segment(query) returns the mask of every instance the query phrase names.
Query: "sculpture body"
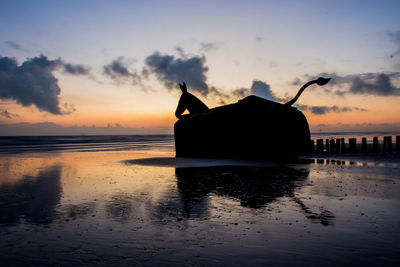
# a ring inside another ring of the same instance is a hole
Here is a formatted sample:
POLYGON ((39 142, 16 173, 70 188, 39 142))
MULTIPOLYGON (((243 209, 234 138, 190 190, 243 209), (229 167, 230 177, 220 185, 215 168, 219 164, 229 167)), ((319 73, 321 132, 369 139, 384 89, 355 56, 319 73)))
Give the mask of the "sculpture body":
POLYGON ((174 125, 176 156, 181 157, 251 158, 285 158, 308 153, 310 148, 310 133, 308 124, 304 115, 298 109, 253 96, 249 96, 235 104, 218 107, 202 113, 184 115, 174 125))
MULTIPOLYGON (((176 157, 238 158, 278 159, 288 159, 311 152, 311 145, 309 125, 303 113, 291 106, 298 98, 305 88, 312 84, 324 85, 331 79, 319 78, 304 85, 293 99, 285 104, 281 104, 252 95, 241 100, 236 103, 211 109, 205 107, 201 112, 187 115, 181 115, 186 108, 185 101, 181 101, 175 114, 179 119, 174 126, 176 157)), ((183 92, 181 100, 188 95, 185 82, 184 83, 180 86, 183 92)))

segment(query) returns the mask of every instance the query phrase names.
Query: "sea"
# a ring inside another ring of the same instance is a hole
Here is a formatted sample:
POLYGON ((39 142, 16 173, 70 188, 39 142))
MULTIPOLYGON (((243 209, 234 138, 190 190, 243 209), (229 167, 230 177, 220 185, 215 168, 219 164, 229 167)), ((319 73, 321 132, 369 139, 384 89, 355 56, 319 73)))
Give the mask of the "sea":
POLYGON ((49 152, 63 151, 70 152, 82 152, 119 151, 124 150, 128 151, 133 150, 160 149, 174 149, 174 139, 173 135, 87 135, 79 135, 77 136, 22 136, 0 137, 0 153, 49 152))
MULTIPOLYGON (((108 151, 123 151, 154 149, 174 149, 174 135, 77 135, 75 136, 0 136, 0 153, 44 152, 67 151, 83 152, 108 151)), ((400 135, 400 132, 317 132, 311 134, 311 138, 315 140, 320 138, 325 139, 345 138, 347 140, 350 138, 355 138, 360 142, 363 137, 367 138, 367 143, 372 143, 373 137, 378 137, 381 143, 383 140, 383 136, 393 136, 395 141, 395 136, 400 135)))

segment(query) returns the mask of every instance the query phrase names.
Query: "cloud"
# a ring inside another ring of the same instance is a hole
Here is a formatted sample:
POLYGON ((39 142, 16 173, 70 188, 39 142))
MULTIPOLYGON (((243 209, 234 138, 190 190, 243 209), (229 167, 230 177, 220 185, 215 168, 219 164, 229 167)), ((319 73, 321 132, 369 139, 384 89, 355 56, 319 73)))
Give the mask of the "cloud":
POLYGON ((220 47, 221 43, 217 42, 201 42, 200 45, 200 50, 203 51, 207 52, 218 49, 220 47))
POLYGON ((34 105, 40 110, 48 112, 57 115, 61 115, 65 113, 60 109, 59 97, 61 90, 57 80, 52 73, 57 68, 62 64, 59 59, 54 60, 50 60, 45 56, 41 55, 41 56, 28 59, 18 66, 17 61, 15 59, 7 57, 0 57, 0 99, 11 99, 24 106, 34 105))
POLYGON ((5 41, 5 44, 10 47, 17 50, 22 50, 22 47, 18 44, 12 41, 5 41))
POLYGON ((129 65, 128 60, 125 58, 121 56, 114 60, 110 63, 104 66, 103 67, 103 73, 108 76, 112 79, 118 82, 129 81, 133 84, 139 84, 141 81, 141 77, 136 72, 132 72, 128 69, 129 65))
POLYGON ((399 132, 400 128, 400 123, 380 123, 378 124, 368 123, 348 124, 339 123, 335 124, 309 124, 313 136, 314 134, 318 135, 322 132, 365 132, 365 133, 369 132, 373 132, 373 133, 381 136, 384 135, 395 135, 399 132))
POLYGON ((313 114, 325 114, 330 111, 331 111, 331 107, 323 106, 314 106, 310 107, 310 109, 313 114))
POLYGON ((158 52, 156 52, 146 58, 145 62, 147 67, 146 72, 154 74, 169 90, 173 89, 177 87, 177 83, 185 81, 190 88, 191 89, 196 91, 205 96, 211 92, 216 91, 211 89, 207 83, 207 78, 206 74, 209 68, 205 66, 205 56, 194 56, 190 57, 186 56, 182 56, 178 58, 172 55, 163 55, 158 52))
MULTIPOLYGON (((391 73, 368 73, 345 75, 341 75, 334 73, 320 73, 319 76, 328 77, 332 78, 328 85, 324 86, 324 90, 331 93, 333 92, 338 95, 353 94, 373 95, 382 96, 400 96, 400 88, 396 87, 393 83, 395 81, 399 81, 400 77, 400 72, 393 72, 391 73), (340 89, 337 90, 328 90, 332 87, 336 87, 340 89)), ((296 78, 294 83, 299 84, 301 80, 296 78)), ((307 80, 313 78, 309 75, 305 75, 307 78, 307 80)))
MULTIPOLYGON (((232 94, 237 97, 245 97, 252 94, 272 101, 276 101, 284 103, 288 101, 288 99, 278 97, 274 94, 270 88, 270 85, 263 81, 253 80, 252 86, 249 88, 244 88, 233 90, 232 94)), ((356 107, 339 107, 335 105, 333 106, 318 106, 298 105, 294 105, 300 110, 305 111, 309 111, 317 115, 325 114, 331 112, 341 112, 362 111, 367 111, 367 109, 356 107)))
POLYGON ((374 77, 373 81, 368 82, 368 80, 364 80, 360 77, 355 77, 352 82, 350 87, 349 92, 355 94, 361 94, 380 95, 385 96, 400 95, 400 89, 392 85, 391 79, 388 75, 381 73, 383 74, 378 74, 374 77))
POLYGON ((63 67, 63 71, 66 73, 73 75, 89 75, 90 73, 90 68, 86 66, 80 64, 76 65, 75 65, 68 63, 62 63, 63 67))
MULTIPOLYGON (((290 99, 286 98, 277 97, 272 91, 269 84, 263 81, 257 80, 253 80, 251 88, 242 88, 232 91, 232 94, 237 97, 241 97, 242 98, 252 94, 269 100, 284 103, 290 99)), ((331 106, 318 106, 298 105, 298 104, 294 106, 303 111, 309 111, 314 114, 319 115, 325 114, 330 112, 334 112, 338 113, 341 112, 362 111, 360 112, 368 111, 367 109, 356 107, 339 107, 335 105, 331 106)), ((300 83, 300 80, 296 79, 295 82, 296 84, 300 83)))
POLYGON ((237 97, 245 97, 252 94, 272 101, 276 101, 279 100, 270 89, 270 85, 263 81, 257 80, 253 80, 252 84, 250 88, 243 88, 237 89, 232 92, 233 95, 237 97))
POLYGON ((8 110, 0 108, 0 116, 2 116, 6 118, 10 119, 14 117, 19 117, 19 115, 17 114, 13 114, 9 112, 8 111, 8 110))
POLYGON ((36 106, 39 110, 48 112, 57 115, 68 114, 76 110, 73 105, 64 104, 62 109, 60 105, 59 98, 61 91, 57 78, 52 74, 56 69, 63 68, 64 72, 75 75, 89 74, 89 68, 82 65, 75 65, 63 62, 61 59, 50 60, 43 54, 38 57, 29 58, 19 66, 14 58, 4 57, 0 57, 0 99, 11 99, 24 106, 28 106, 32 105, 36 106))
POLYGON ((255 95, 272 101, 276 101, 276 98, 270 88, 270 85, 262 81, 257 80, 253 80, 253 81, 252 85, 250 89, 251 93, 255 95))
POLYGON ((11 114, 6 110, 0 110, 0 116, 1 116, 11 119, 11 114))
POLYGON ((114 80, 118 83, 123 83, 130 82, 135 85, 139 85, 144 91, 155 91, 149 86, 144 82, 149 79, 151 75, 154 75, 168 90, 177 89, 177 84, 185 81, 189 88, 189 90, 197 92, 205 96, 212 94, 219 98, 221 103, 228 97, 216 88, 207 84, 207 78, 206 74, 208 68, 205 64, 205 56, 192 56, 186 55, 182 48, 178 47, 174 49, 178 52, 177 58, 176 56, 155 52, 145 58, 145 65, 139 73, 135 70, 130 70, 128 60, 121 56, 117 58, 107 65, 103 66, 103 74, 114 80))
POLYGON ((363 112, 368 111, 367 109, 356 107, 346 107, 348 106, 343 107, 339 107, 335 105, 331 106, 316 106, 300 105, 296 105, 297 108, 303 111, 312 111, 310 112, 317 115, 321 115, 326 114, 332 112, 338 113, 340 112, 344 112, 359 111, 363 112))
POLYGON ((232 90, 232 94, 237 97, 241 97, 242 98, 247 96, 250 95, 250 90, 247 88, 239 88, 241 89, 237 89, 233 91, 232 90))
POLYGON ((111 62, 111 63, 103 67, 104 73, 108 75, 112 78, 115 79, 121 77, 128 77, 132 74, 128 71, 127 67, 123 61, 123 57, 119 57, 111 62))

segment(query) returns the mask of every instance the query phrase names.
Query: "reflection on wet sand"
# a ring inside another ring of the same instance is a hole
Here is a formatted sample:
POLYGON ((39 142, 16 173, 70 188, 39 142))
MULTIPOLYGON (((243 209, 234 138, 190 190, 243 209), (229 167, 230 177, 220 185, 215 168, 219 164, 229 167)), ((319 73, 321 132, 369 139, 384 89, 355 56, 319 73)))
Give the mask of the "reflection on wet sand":
POLYGON ((234 198, 240 201, 241 206, 255 209, 265 207, 272 202, 281 197, 289 197, 302 208, 301 210, 312 223, 320 223, 323 225, 333 225, 334 214, 324 209, 321 213, 312 212, 310 208, 305 205, 300 198, 294 196, 295 189, 302 186, 309 175, 309 171, 307 168, 297 169, 286 167, 260 167, 226 166, 218 167, 186 168, 176 168, 175 172, 177 179, 178 190, 183 204, 183 217, 199 216, 199 210, 204 212, 207 208, 207 198, 210 193, 225 197, 234 198))
POLYGON ((0 185, 0 225, 15 225, 19 224, 21 220, 34 224, 49 224, 56 218, 56 206, 59 204, 62 191, 60 181, 62 166, 57 164, 57 165, 50 166, 39 172, 39 173, 36 177, 27 175, 22 179, 13 183, 0 185))
POLYGON ((0 244, 0 261, 2 266, 97 265, 101 266, 218 265, 256 266, 261 265, 298 266, 300 262, 334 266, 379 264, 388 265, 399 260, 398 231, 397 232, 399 199, 398 166, 355 165, 343 160, 324 159, 323 164, 314 159, 285 164, 261 162, 182 159, 167 157, 163 154, 136 154, 123 152, 91 153, 81 153, 12 155, 0 159, 0 233, 2 237, 0 244))
POLYGON ((135 200, 134 196, 130 194, 122 193, 114 195, 113 195, 110 200, 106 201, 106 208, 107 216, 112 218, 117 221, 122 223, 127 222, 129 222, 131 218, 133 210, 133 204, 135 200))
POLYGON ((94 202, 85 202, 80 204, 72 205, 65 205, 63 208, 62 215, 67 218, 67 222, 69 219, 75 220, 79 218, 84 218, 90 214, 94 214, 96 210, 96 203, 94 202))

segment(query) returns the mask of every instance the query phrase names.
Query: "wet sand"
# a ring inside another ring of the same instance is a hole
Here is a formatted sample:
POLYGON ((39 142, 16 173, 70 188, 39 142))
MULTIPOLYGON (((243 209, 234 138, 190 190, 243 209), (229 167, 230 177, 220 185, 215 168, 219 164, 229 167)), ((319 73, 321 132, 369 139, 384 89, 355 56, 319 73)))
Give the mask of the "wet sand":
POLYGON ((82 265, 105 266, 161 266, 189 265, 202 266, 339 266, 397 266, 400 262, 400 168, 397 154, 389 159, 337 158, 309 158, 290 163, 183 159, 175 159, 172 150, 120 151, 0 154, 0 263, 5 266, 71 266, 82 265))

